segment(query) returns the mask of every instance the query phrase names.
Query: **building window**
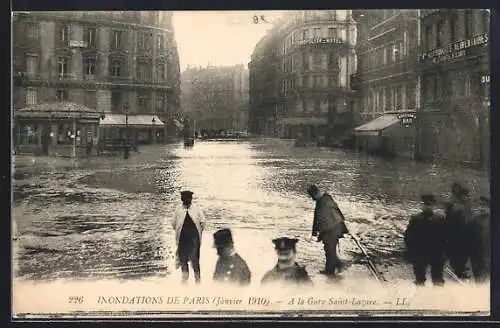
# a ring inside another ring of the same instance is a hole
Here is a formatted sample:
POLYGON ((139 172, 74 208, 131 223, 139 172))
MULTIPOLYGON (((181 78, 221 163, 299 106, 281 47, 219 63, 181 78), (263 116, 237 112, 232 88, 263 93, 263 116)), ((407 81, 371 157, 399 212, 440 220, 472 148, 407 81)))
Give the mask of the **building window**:
POLYGON ((310 75, 308 79, 308 85, 311 89, 314 85, 314 76, 310 75))
POLYGON ((89 75, 95 75, 96 69, 96 58, 94 57, 86 57, 84 60, 84 74, 89 75))
POLYGON ((164 36, 160 34, 159 33, 156 37, 156 41, 157 49, 161 51, 165 50, 164 49, 164 36))
POLYGON ((113 30, 112 42, 113 48, 116 49, 120 49, 122 44, 122 31, 119 31, 115 30, 114 32, 113 30))
POLYGON ((58 132, 57 143, 60 144, 73 144, 74 142, 74 138, 77 136, 74 134, 78 134, 79 131, 73 131, 73 127, 72 124, 60 124, 58 127, 58 132))
POLYGON ((323 55, 320 53, 315 53, 313 57, 314 59, 314 60, 313 64, 315 69, 319 69, 322 68, 322 60, 323 55))
POLYGON ((382 50, 382 64, 385 65, 388 63, 387 48, 384 47, 382 50))
POLYGON ((121 73, 122 60, 120 59, 112 59, 110 69, 111 67, 111 72, 110 72, 112 76, 117 77, 121 76, 122 71, 121 73))
POLYGON ((429 25, 425 27, 425 46, 426 50, 431 50, 433 47, 432 38, 433 40, 432 31, 432 26, 429 25))
POLYGON ((402 54, 403 56, 407 56, 409 51, 410 44, 409 35, 408 31, 404 31, 403 36, 403 49, 402 54))
POLYGON ((308 29, 304 29, 303 31, 302 29, 302 34, 303 38, 301 39, 306 40, 309 38, 309 33, 308 29))
POLYGON ((38 124, 22 124, 21 127, 21 137, 20 144, 27 145, 34 145, 38 144, 39 138, 38 124))
POLYGON ((156 113, 157 115, 161 115, 164 114, 165 108, 165 96, 161 94, 156 96, 156 101, 155 105, 156 109, 156 113))
POLYGON ((119 91, 112 91, 111 94, 111 102, 112 110, 114 110, 116 112, 120 112, 121 106, 122 93, 119 91))
POLYGON ((37 89, 35 88, 31 88, 31 87, 26 89, 26 105, 36 105, 37 103, 37 89))
POLYGON ((147 113, 150 111, 149 108, 149 97, 147 93, 145 92, 138 94, 138 103, 139 111, 142 113, 147 113))
POLYGON ((65 57, 59 57, 58 60, 57 65, 58 63, 58 71, 59 77, 65 77, 69 75, 69 59, 65 57))
POLYGON ((443 20, 439 20, 436 24, 436 33, 437 31, 436 40, 436 47, 438 47, 438 48, 444 45, 445 43, 446 36, 443 34, 445 33, 444 29, 444 25, 445 25, 443 20))
POLYGON ((392 57, 392 61, 394 62, 399 61, 400 57, 399 48, 395 43, 392 47, 392 52, 391 50, 392 57))
POLYGON ((315 38, 320 37, 321 37, 321 28, 314 28, 313 31, 313 35, 315 38))
POLYGON ((97 107, 97 91, 95 90, 86 90, 84 96, 84 105, 89 108, 94 109, 98 108, 97 107))
POLYGON ((69 39, 69 26, 67 25, 61 25, 59 33, 59 40, 60 42, 65 44, 68 43, 69 39))
POLYGON ((39 38, 38 27, 38 26, 36 23, 32 22, 28 22, 26 25, 26 35, 28 39, 33 39, 31 40, 37 39, 39 38))
POLYGON ((323 87, 326 87, 324 88, 328 87, 328 77, 329 76, 325 75, 321 78, 323 78, 323 87))
POLYGON ((314 79, 314 86, 316 87, 320 87, 322 84, 322 76, 315 76, 314 79))
POLYGON ((473 14, 472 10, 465 10, 464 13, 464 19, 465 27, 464 25, 465 31, 465 39, 467 39, 471 37, 473 33, 474 29, 473 14))
POLYGON ((166 65, 163 63, 159 63, 158 65, 157 63, 157 67, 156 71, 158 80, 162 81, 166 80, 166 65))
POLYGON ((87 44, 87 47, 95 47, 96 43, 96 28, 87 28, 85 32, 84 39, 84 40, 87 44))
POLYGON ((138 43, 137 45, 138 49, 143 50, 145 50, 147 46, 147 33, 143 32, 140 32, 138 36, 138 43))
POLYGON ((69 91, 66 89, 60 89, 56 91, 56 98, 58 102, 65 102, 69 101, 69 91))
POLYGON ((305 70, 309 70, 309 55, 308 53, 304 53, 302 57, 302 65, 305 70))
POLYGON ((35 77, 38 73, 38 57, 34 55, 27 55, 26 60, 26 68, 28 77, 35 77))
POLYGON ((307 112, 308 110, 308 101, 307 103, 306 99, 302 99, 302 105, 303 111, 307 112))
POLYGON ((338 38, 338 29, 336 28, 328 28, 328 37, 333 38, 338 38))

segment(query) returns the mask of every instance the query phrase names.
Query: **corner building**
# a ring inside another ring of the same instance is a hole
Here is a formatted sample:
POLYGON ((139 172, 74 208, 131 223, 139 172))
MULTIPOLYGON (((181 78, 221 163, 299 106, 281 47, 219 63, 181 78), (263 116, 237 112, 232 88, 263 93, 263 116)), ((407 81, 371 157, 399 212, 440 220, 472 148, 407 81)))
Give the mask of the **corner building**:
POLYGON ((180 83, 179 60, 172 25, 172 13, 159 11, 130 11, 98 12, 88 11, 86 12, 43 12, 15 13, 13 17, 13 101, 14 109, 43 103, 60 102, 70 102, 81 104, 106 114, 144 114, 157 115, 163 121, 179 115, 179 103, 180 83))
POLYGON ((356 57, 354 49, 356 42, 356 23, 352 19, 351 10, 320 10, 316 11, 293 11, 274 27, 256 47, 249 64, 250 74, 250 122, 253 132, 288 138, 295 138, 301 135, 305 137, 318 139, 342 137, 350 130, 354 97, 351 87, 350 77, 356 70, 356 57), (265 87, 259 86, 262 81, 265 87))
POLYGON ((419 113, 418 152, 423 159, 452 161, 489 167, 490 157, 490 124, 489 120, 490 108, 490 11, 483 9, 455 9, 435 10, 422 10, 421 25, 421 35, 422 51, 419 57, 419 63, 422 85, 421 93, 422 107, 419 113))

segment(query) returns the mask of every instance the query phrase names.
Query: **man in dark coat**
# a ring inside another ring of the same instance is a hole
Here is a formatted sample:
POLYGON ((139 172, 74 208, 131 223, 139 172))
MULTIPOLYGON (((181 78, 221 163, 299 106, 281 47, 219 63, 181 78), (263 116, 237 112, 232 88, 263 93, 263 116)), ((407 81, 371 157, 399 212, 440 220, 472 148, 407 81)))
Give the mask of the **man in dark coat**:
POLYGON ((312 286, 313 284, 304 266, 299 265, 295 260, 296 258, 296 244, 299 239, 283 237, 281 238, 273 239, 272 241, 275 245, 275 249, 278 257, 278 261, 275 267, 266 273, 263 277, 261 281, 262 284, 276 283, 280 283, 312 286))
POLYGON ((326 193, 322 193, 316 185, 312 185, 308 187, 307 192, 312 199, 316 201, 313 224, 312 233, 313 236, 318 236, 318 241, 323 241, 326 260, 325 269, 320 272, 321 274, 335 275, 335 269, 341 270, 343 266, 337 254, 337 247, 339 238, 342 238, 344 234, 348 232, 345 222, 344 216, 340 210, 337 204, 330 195, 326 193))
POLYGON ((491 262, 491 235, 490 222, 491 218, 490 213, 490 198, 482 196, 480 199, 480 207, 476 210, 470 223, 469 223, 470 247, 470 257, 473 275, 476 282, 482 283, 487 281, 489 278, 491 262))
POLYGON ((214 246, 217 250, 218 258, 213 278, 217 282, 225 282, 240 285, 242 286, 249 285, 251 281, 251 273, 247 264, 234 249, 232 234, 230 229, 221 229, 214 233, 214 246))
POLYGON ((421 196, 423 206, 422 212, 411 217, 405 233, 404 238, 410 262, 412 263, 415 276, 415 285, 424 285, 426 280, 426 271, 428 266, 431 265, 431 275, 433 284, 440 286, 444 285, 443 272, 445 261, 446 243, 445 224, 444 217, 440 214, 434 212, 434 208, 436 201, 433 195, 430 194, 421 196))
POLYGON ((458 278, 468 278, 466 268, 470 253, 470 243, 468 225, 472 218, 472 212, 469 197, 469 190, 460 184, 455 182, 452 186, 452 200, 446 204, 446 221, 448 241, 448 245, 447 254, 450 261, 450 265, 458 278))

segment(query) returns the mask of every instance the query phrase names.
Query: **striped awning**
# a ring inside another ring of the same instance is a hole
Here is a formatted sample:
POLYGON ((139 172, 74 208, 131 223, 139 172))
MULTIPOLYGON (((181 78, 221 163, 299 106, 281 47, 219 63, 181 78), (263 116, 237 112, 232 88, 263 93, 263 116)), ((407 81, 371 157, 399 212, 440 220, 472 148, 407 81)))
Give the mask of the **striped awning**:
POLYGON ((157 115, 128 115, 128 123, 125 114, 109 114, 105 114, 105 118, 100 120, 100 125, 104 127, 121 127, 127 125, 133 127, 157 127, 159 128, 164 126, 164 124, 157 115))

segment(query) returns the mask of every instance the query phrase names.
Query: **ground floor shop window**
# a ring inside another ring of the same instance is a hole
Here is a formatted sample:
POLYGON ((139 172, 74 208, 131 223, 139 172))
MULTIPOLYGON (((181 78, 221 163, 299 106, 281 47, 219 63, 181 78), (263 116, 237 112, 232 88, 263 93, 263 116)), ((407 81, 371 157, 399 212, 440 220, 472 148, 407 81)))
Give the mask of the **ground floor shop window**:
POLYGON ((73 125, 72 123, 69 123, 65 124, 60 124, 58 127, 58 136, 57 143, 60 144, 73 144, 74 142, 74 138, 76 138, 76 143, 79 144, 81 143, 81 133, 80 129, 77 128, 75 132, 73 129, 73 125))
POLYGON ((19 142, 23 145, 37 145, 39 141, 39 130, 37 125, 35 124, 22 124, 20 128, 21 133, 19 142))

